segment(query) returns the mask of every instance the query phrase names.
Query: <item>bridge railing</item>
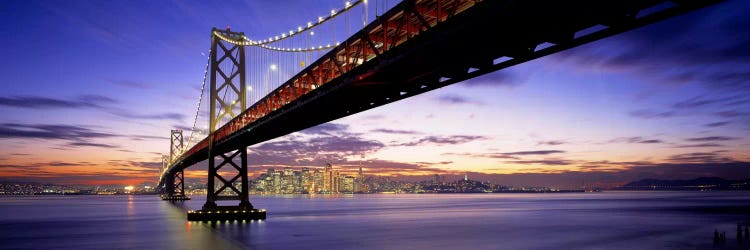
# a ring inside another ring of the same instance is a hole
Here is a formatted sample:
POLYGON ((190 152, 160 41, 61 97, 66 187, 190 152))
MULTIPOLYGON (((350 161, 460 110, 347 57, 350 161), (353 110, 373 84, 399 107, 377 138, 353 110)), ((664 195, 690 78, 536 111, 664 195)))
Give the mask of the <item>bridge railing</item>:
MULTIPOLYGON (((411 1, 407 0, 398 4, 344 42, 335 47, 299 73, 218 129, 214 133, 214 143, 219 142, 241 129, 289 103, 325 84, 353 70, 366 62, 378 57, 405 42, 475 5, 482 1, 470 0, 421 0, 411 1)), ((208 137, 202 140, 177 158, 171 165, 208 147, 208 137)), ((222 35, 218 36, 230 43, 240 44, 239 38, 228 38, 229 36, 222 35)), ((366 76, 358 76, 358 80, 366 76)))

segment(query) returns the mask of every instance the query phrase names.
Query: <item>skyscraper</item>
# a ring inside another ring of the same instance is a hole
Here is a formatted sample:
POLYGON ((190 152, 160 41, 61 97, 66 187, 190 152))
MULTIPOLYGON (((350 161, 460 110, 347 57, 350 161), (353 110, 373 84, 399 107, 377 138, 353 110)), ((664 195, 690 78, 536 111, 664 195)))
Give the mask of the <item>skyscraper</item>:
POLYGON ((339 193, 341 178, 340 173, 337 169, 336 171, 333 171, 333 174, 331 179, 332 181, 331 185, 332 189, 331 188, 331 193, 339 193))
POLYGON ((355 182, 356 184, 355 177, 349 176, 344 176, 341 180, 340 187, 339 191, 345 193, 349 193, 354 192, 355 182))
POLYGON ((323 187, 324 179, 324 174, 319 169, 315 169, 313 174, 313 178, 314 180, 312 189, 314 193, 318 193, 322 191, 323 187))
POLYGON ((276 193, 280 193, 282 184, 281 177, 281 172, 273 172, 272 177, 272 192, 276 193))
POLYGON ((301 182, 300 184, 302 187, 303 192, 312 193, 314 192, 313 188, 314 184, 313 174, 308 170, 310 169, 306 167, 302 169, 301 174, 301 182))
POLYGON ((332 192, 333 186, 333 178, 334 178, 331 164, 327 164, 324 168, 323 175, 323 184, 322 191, 327 193, 332 192))
POLYGON ((295 178, 292 167, 286 167, 282 170, 284 171, 279 171, 274 174, 280 174, 280 178, 279 189, 281 193, 294 193, 295 178))

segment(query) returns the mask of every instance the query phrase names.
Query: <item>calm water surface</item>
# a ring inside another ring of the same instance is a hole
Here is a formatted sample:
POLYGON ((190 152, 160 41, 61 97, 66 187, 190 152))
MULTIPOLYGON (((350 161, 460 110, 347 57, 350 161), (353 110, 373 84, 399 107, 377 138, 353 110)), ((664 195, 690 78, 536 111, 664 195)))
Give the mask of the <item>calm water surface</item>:
POLYGON ((463 194, 302 196, 252 196, 251 201, 256 207, 268 209, 268 219, 256 222, 211 224, 185 221, 185 210, 199 209, 205 201, 202 196, 183 203, 169 203, 152 196, 50 196, 0 197, 0 249, 750 249, 750 244, 738 245, 736 241, 736 223, 750 223, 750 192, 603 192, 598 193, 542 194, 463 194), (728 239, 725 246, 717 248, 711 244, 714 228, 725 231, 728 239))

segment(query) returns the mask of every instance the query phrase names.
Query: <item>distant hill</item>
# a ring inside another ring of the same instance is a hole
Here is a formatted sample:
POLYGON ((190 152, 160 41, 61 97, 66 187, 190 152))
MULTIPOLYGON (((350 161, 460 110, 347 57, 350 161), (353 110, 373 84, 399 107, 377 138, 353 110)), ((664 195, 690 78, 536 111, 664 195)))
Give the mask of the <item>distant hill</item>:
POLYGON ((619 190, 694 190, 698 191, 705 190, 750 190, 750 180, 728 180, 716 177, 703 177, 690 180, 671 180, 649 179, 645 179, 629 183, 616 189, 619 190))

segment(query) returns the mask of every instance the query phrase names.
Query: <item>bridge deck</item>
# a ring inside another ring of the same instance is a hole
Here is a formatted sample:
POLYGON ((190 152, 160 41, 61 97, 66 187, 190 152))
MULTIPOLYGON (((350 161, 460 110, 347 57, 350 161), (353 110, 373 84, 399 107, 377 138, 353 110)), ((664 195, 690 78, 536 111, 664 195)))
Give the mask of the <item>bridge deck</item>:
MULTIPOLYGON (((626 31, 718 2, 718 0, 671 1, 649 0, 586 0, 564 1, 534 0, 464 1, 416 1, 413 7, 405 1, 325 55, 306 69, 215 132, 214 153, 228 152, 243 146, 248 146, 451 84, 626 31), (576 35, 579 31, 602 24, 603 29, 590 34, 576 35), (553 46, 538 49, 544 42, 553 46), (497 58, 510 58, 499 62, 497 58)), ((208 158, 207 140, 202 140, 169 167, 169 172, 183 169, 208 158)))

